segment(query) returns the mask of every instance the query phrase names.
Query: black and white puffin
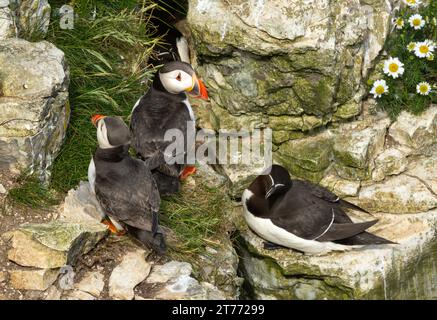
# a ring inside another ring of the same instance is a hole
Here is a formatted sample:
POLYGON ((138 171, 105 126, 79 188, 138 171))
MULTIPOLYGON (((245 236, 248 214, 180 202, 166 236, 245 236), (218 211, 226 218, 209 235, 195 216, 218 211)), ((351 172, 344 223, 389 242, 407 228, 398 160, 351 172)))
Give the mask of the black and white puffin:
POLYGON ((146 162, 133 158, 129 155, 130 133, 129 129, 122 119, 115 117, 107 117, 100 115, 95 115, 91 119, 97 130, 98 147, 91 161, 88 172, 89 181, 99 203, 110 220, 106 219, 102 222, 107 224, 112 232, 119 234, 126 231, 150 248, 161 254, 165 251, 166 246, 163 232, 159 224, 160 195, 150 170, 157 167, 164 162, 163 154, 157 153, 150 157, 146 162))
POLYGON ((186 1, 174 0, 154 0, 158 4, 153 11, 149 21, 155 28, 153 35, 155 38, 159 37, 161 41, 154 46, 154 51, 149 60, 150 64, 155 67, 172 61, 180 61, 190 63, 190 52, 187 39, 183 35, 176 27, 180 21, 185 19, 188 8, 188 4, 186 1))
POLYGON ((359 223, 354 223, 351 219, 342 209, 349 208, 366 211, 340 198, 323 187, 301 180, 291 180, 288 171, 280 165, 273 165, 268 174, 258 176, 244 192, 242 198, 245 219, 249 227, 262 238, 269 241, 265 243, 265 249, 274 249, 281 246, 297 250, 306 254, 319 255, 334 251, 346 251, 357 245, 384 244, 393 244, 393 242, 364 231, 375 224, 378 220, 359 223))
MULTIPOLYGON (((208 100, 208 93, 203 83, 196 75, 190 64, 178 61, 174 61, 166 64, 159 70, 148 92, 137 102, 132 111, 131 120, 132 145, 142 159, 147 159, 159 150, 163 153, 171 142, 165 140, 165 135, 168 130, 177 129, 184 135, 185 147, 187 149, 187 129, 195 134, 195 116, 188 99, 187 94, 202 99, 208 100)), ((174 164, 176 165, 161 165, 154 173, 161 195, 167 195, 177 192, 180 186, 179 179, 182 180, 195 172, 194 164, 188 165, 174 164)), ((185 149, 182 151, 187 155, 189 150, 185 149)), ((190 146, 194 149, 194 143, 190 146)))

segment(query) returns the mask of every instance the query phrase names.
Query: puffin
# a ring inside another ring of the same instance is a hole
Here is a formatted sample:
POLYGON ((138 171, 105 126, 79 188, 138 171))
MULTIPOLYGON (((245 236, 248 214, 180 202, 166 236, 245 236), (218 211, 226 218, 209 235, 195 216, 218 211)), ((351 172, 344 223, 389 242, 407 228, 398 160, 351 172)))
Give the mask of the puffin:
POLYGON ((154 51, 149 60, 149 63, 154 67, 173 61, 180 61, 190 63, 190 52, 187 39, 183 35, 176 27, 179 22, 186 18, 186 12, 188 9, 188 2, 183 3, 179 0, 156 0, 157 4, 156 8, 154 9, 149 21, 155 28, 154 37, 159 37, 161 41, 154 46, 154 51))
POLYGON ((127 232, 146 246, 161 254, 165 252, 166 248, 164 232, 159 225, 160 194, 152 175, 151 170, 157 167, 164 162, 164 156, 158 152, 151 156, 146 162, 133 158, 129 155, 130 135, 130 130, 121 118, 98 115, 94 115, 91 120, 97 131, 98 146, 89 165, 88 176, 91 187, 101 207, 107 216, 102 222, 109 226, 111 232, 121 235, 127 232))
POLYGON ((356 223, 345 213, 344 209, 353 209, 368 212, 363 209, 351 203, 341 199, 335 194, 320 186, 304 180, 291 179, 287 170, 279 165, 273 165, 266 172, 255 179, 243 193, 242 198, 245 219, 249 227, 259 236, 265 240, 264 249, 290 248, 308 255, 321 255, 334 251, 347 251, 357 246, 370 245, 395 244, 393 242, 365 231, 379 220, 356 223))
POLYGON ((184 157, 176 164, 163 164, 153 171, 161 196, 167 196, 180 191, 180 181, 195 173, 196 169, 193 163, 189 164, 186 157, 194 150, 196 144, 187 142, 188 131, 195 134, 195 116, 187 96, 187 94, 201 99, 208 100, 207 89, 198 77, 190 64, 179 61, 171 61, 159 69, 150 88, 144 96, 140 98, 132 109, 130 126, 132 138, 132 146, 137 152, 139 158, 146 160, 158 151, 162 152, 167 159, 174 157, 184 157), (166 133, 176 129, 183 134, 184 142, 183 150, 177 154, 166 154, 166 149, 172 142, 165 139, 166 133))

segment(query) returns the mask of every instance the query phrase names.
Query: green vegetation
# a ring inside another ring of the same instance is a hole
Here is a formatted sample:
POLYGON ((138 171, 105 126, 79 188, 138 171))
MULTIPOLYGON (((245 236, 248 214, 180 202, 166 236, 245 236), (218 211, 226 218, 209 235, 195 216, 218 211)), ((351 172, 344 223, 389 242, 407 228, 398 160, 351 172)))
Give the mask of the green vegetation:
MULTIPOLYGON (((402 75, 395 79, 387 75, 383 77, 388 87, 388 92, 377 98, 377 105, 394 119, 403 110, 409 111, 415 114, 422 112, 432 103, 437 103, 436 85, 437 83, 437 66, 435 54, 428 57, 417 57, 414 51, 408 51, 407 46, 411 43, 423 42, 428 39, 436 44, 437 36, 437 1, 431 1, 428 6, 422 5, 418 8, 414 9, 408 7, 401 9, 393 24, 395 28, 386 43, 384 49, 389 57, 398 58, 404 65, 405 72, 402 75), (410 25, 409 18, 415 14, 420 14, 425 22, 424 26, 419 29, 415 29, 410 25), (417 85, 422 82, 427 82, 432 87, 431 92, 427 95, 422 95, 417 93, 417 85)), ((369 81, 369 90, 373 83, 373 79, 369 81)), ((384 66, 378 66, 382 69, 384 66)))
MULTIPOLYGON (((71 2, 78 17, 74 20, 74 30, 63 30, 59 28, 59 17, 53 16, 47 39, 64 51, 71 73, 70 95, 71 109, 71 118, 66 140, 60 154, 54 163, 51 186, 57 190, 65 192, 77 185, 79 181, 87 179, 87 167, 96 146, 95 130, 90 121, 90 117, 95 114, 119 115, 127 120, 133 106, 138 99, 147 89, 147 83, 154 71, 147 67, 148 58, 159 39, 153 39, 151 35, 153 30, 147 22, 155 5, 150 1, 143 1, 141 6, 136 7, 137 1, 130 0, 120 1, 107 1, 84 0, 71 2), (95 12, 95 18, 91 17, 95 12)), ((59 8, 63 1, 59 1, 59 8)), ((51 6, 57 8, 56 3, 51 6)))
POLYGON ((161 210, 163 214, 161 221, 163 225, 169 227, 176 235, 175 244, 170 243, 171 253, 175 258, 182 258, 186 259, 202 251, 207 245, 211 247, 216 247, 220 246, 220 238, 224 235, 219 231, 224 230, 223 222, 224 223, 223 215, 231 210, 231 201, 225 189, 211 188, 202 184, 202 182, 197 180, 194 189, 186 185, 180 194, 172 197, 162 199, 161 210))
POLYGON ((23 173, 17 178, 18 187, 11 189, 8 193, 7 201, 13 205, 23 205, 34 209, 38 209, 50 206, 57 204, 59 200, 56 193, 52 190, 49 190, 46 186, 42 186, 37 176, 33 175, 28 175, 27 173, 23 173))

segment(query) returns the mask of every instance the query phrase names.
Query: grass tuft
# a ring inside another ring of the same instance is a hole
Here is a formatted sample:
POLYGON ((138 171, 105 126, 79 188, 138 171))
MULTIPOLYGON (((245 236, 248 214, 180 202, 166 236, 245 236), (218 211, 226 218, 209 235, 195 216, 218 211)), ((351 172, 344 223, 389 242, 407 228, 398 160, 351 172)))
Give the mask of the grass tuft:
POLYGON ((7 202, 13 205, 23 205, 34 209, 38 209, 50 206, 57 204, 59 200, 56 193, 41 184, 37 176, 24 173, 17 178, 17 182, 18 186, 12 189, 8 193, 7 198, 7 202))
MULTIPOLYGON (((156 6, 150 1, 142 1, 139 6, 137 0, 114 1, 79 0, 71 2, 77 17, 74 22, 74 30, 64 30, 59 28, 59 17, 53 16, 47 39, 64 51, 70 70, 71 83, 70 88, 71 118, 66 140, 62 149, 54 164, 52 172, 51 186, 59 191, 65 192, 77 185, 79 181, 87 179, 87 168, 91 157, 96 147, 95 129, 90 122, 90 117, 98 113, 123 117, 126 121, 134 104, 145 91, 154 71, 146 63, 154 47, 160 40, 152 37, 153 28, 147 23, 151 13, 156 6), (95 18, 91 17, 95 11, 95 18)), ((64 1, 53 1, 52 7, 60 7, 64 1)))
POLYGON ((222 234, 225 229, 223 215, 232 209, 232 203, 228 195, 227 191, 222 188, 213 188, 203 185, 200 181, 196 181, 196 188, 191 188, 185 185, 180 194, 167 198, 162 199, 161 210, 163 214, 161 221, 162 225, 169 227, 176 234, 177 240, 177 244, 171 248, 170 255, 174 258, 185 259, 185 262, 190 256, 194 257, 197 254, 203 252, 206 246, 215 247, 219 247, 222 234))

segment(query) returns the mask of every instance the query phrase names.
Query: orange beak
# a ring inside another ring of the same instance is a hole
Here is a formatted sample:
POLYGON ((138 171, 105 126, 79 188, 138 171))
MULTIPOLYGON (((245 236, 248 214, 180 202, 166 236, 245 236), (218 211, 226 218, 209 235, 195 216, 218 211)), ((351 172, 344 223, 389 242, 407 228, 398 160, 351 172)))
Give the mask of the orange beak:
POLYGON ((196 98, 207 100, 209 99, 208 94, 206 87, 203 82, 199 79, 198 79, 196 75, 193 75, 193 86, 188 91, 189 94, 196 98))
POLYGON ((105 116, 98 114, 96 115, 95 115, 91 117, 91 121, 95 127, 97 126, 97 122, 102 119, 106 117, 105 116))

